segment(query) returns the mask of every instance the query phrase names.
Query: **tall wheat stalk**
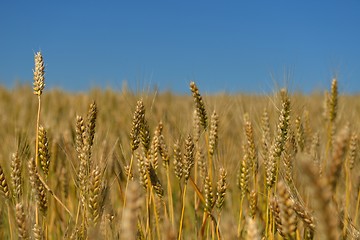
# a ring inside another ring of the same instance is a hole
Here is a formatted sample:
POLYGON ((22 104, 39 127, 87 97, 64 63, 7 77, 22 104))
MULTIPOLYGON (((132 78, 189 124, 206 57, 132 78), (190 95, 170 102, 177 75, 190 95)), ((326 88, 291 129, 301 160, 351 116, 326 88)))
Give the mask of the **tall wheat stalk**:
POLYGON ((182 234, 183 222, 185 210, 186 200, 186 196, 187 184, 190 177, 192 166, 193 168, 194 162, 194 144, 192 136, 189 134, 185 142, 185 151, 183 161, 183 169, 182 169, 184 176, 184 187, 182 195, 182 207, 180 221, 178 239, 179 240, 182 238, 182 234))
MULTIPOLYGON (((41 97, 43 90, 45 86, 45 68, 43 58, 41 52, 37 52, 35 55, 34 59, 35 63, 35 67, 33 71, 34 77, 33 87, 34 93, 37 96, 38 102, 37 116, 36 125, 35 156, 35 165, 37 169, 39 162, 38 158, 39 152, 39 131, 40 123, 41 101, 41 97)), ((36 205, 36 225, 39 225, 39 212, 38 205, 36 205)))
MULTIPOLYGON (((140 142, 140 132, 143 127, 145 119, 145 108, 142 99, 140 99, 137 103, 135 112, 134 112, 131 131, 130 134, 130 140, 131 140, 130 144, 131 148, 131 152, 132 152, 130 161, 129 168, 126 181, 125 191, 124 195, 126 196, 127 191, 130 179, 130 177, 132 173, 134 158, 135 151, 138 149, 140 142)), ((126 197, 124 197, 123 209, 125 209, 126 205, 126 197)))

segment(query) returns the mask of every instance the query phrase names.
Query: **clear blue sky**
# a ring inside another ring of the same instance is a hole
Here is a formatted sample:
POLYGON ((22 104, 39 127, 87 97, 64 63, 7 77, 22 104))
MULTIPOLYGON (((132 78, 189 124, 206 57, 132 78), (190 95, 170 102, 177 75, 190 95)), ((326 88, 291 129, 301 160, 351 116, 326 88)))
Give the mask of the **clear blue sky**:
POLYGON ((182 1, 0 1, 0 84, 12 87, 16 81, 26 81, 32 83, 33 53, 41 49, 46 63, 46 87, 57 87, 72 91, 87 90, 95 86, 111 87, 118 90, 126 79, 130 88, 137 90, 156 85, 162 90, 172 90, 176 92, 188 92, 188 82, 195 80, 203 92, 215 92, 219 91, 265 93, 277 88, 276 84, 283 86, 285 74, 289 86, 294 90, 308 91, 328 89, 333 75, 337 73, 341 92, 360 92, 360 1, 291 1, 287 0, 263 1, 182 1))

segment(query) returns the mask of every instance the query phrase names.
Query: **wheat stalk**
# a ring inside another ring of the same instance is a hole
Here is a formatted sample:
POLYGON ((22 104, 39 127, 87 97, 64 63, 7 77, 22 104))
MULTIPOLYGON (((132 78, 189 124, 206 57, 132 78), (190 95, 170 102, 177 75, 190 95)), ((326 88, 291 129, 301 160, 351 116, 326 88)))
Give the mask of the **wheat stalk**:
MULTIPOLYGON (((37 52, 34 57, 35 65, 35 67, 33 71, 34 77, 33 87, 34 93, 38 98, 38 109, 37 113, 36 132, 35 153, 35 169, 38 165, 38 161, 39 143, 39 132, 40 120, 41 102, 41 98, 42 92, 45 86, 45 68, 43 58, 41 52, 37 52)), ((36 206, 36 225, 39 225, 38 209, 36 206)))

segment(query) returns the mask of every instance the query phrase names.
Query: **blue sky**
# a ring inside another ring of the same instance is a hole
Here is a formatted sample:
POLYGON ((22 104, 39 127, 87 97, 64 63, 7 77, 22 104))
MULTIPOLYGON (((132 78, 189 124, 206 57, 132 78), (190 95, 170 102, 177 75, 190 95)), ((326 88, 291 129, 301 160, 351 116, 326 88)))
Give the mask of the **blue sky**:
POLYGON ((332 76, 338 75, 340 91, 350 93, 360 92, 360 1, 216 1, 182 1, 60 1, 1 1, 0 6, 0 84, 12 87, 16 81, 32 83, 33 53, 42 50, 46 65, 46 87, 57 87, 72 91, 85 91, 95 86, 108 87, 119 90, 125 79, 132 90, 142 90, 155 85, 161 90, 171 90, 179 93, 188 92, 188 84, 192 79, 198 84, 202 91, 212 93, 221 91, 234 92, 267 93, 285 85, 292 89, 307 92, 329 88, 332 76))

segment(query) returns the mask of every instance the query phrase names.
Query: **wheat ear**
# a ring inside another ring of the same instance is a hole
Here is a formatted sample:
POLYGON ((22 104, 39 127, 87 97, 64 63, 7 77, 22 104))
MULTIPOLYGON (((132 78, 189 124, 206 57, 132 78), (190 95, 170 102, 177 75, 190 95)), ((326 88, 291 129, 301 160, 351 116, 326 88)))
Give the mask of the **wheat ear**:
POLYGON ((19 239, 27 240, 29 237, 28 227, 25 215, 24 208, 22 203, 17 203, 15 209, 16 221, 18 229, 18 235, 19 239))
POLYGON ((191 134, 188 134, 188 136, 185 142, 185 151, 183 161, 183 170, 184 178, 185 182, 182 197, 182 209, 181 213, 179 229, 178 240, 180 240, 182 236, 183 221, 185 209, 186 195, 187 183, 190 177, 191 169, 193 167, 194 163, 194 148, 195 148, 193 140, 191 134))
POLYGON ((15 199, 17 203, 22 195, 22 181, 21 170, 22 164, 19 157, 17 152, 15 153, 13 153, 11 157, 11 179, 14 191, 13 190, 14 199, 15 199))
POLYGON ((335 123, 337 115, 338 101, 338 82, 336 78, 335 77, 332 81, 331 86, 331 93, 326 95, 326 100, 327 116, 328 124, 327 135, 328 133, 327 149, 330 153, 332 151, 334 138, 335 132, 336 131, 335 127, 335 123))
MULTIPOLYGON (((138 100, 140 101, 137 101, 136 109, 133 116, 132 126, 130 134, 130 145, 132 152, 132 153, 128 170, 129 174, 127 175, 127 179, 125 189, 125 197, 127 192, 130 176, 132 176, 132 171, 134 158, 134 154, 135 150, 139 147, 140 141, 140 132, 143 127, 145 119, 145 108, 142 99, 138 100)), ((125 209, 126 203, 126 198, 124 197, 123 209, 125 209)))

